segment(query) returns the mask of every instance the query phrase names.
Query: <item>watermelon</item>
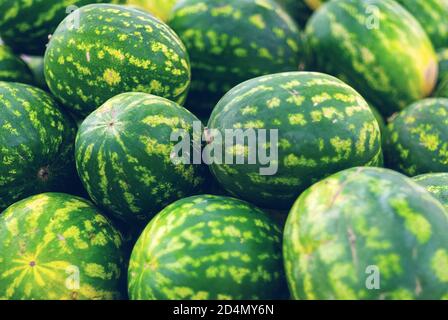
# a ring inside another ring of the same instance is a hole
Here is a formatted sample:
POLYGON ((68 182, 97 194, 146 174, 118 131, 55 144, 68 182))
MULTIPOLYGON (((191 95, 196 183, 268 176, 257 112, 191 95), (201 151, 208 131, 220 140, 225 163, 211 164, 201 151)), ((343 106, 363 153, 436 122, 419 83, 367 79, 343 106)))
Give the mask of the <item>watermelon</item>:
POLYGON ((36 194, 48 191, 67 191, 76 185, 77 180, 74 157, 74 148, 76 132, 76 127, 73 121, 60 111, 52 97, 40 89, 25 84, 0 82, 0 157, 2 164, 0 168, 0 209, 4 209, 18 200, 36 194))
POLYGON ((251 129, 260 136, 260 129, 266 129, 266 143, 258 142, 258 156, 256 164, 248 164, 247 155, 250 145, 240 142, 227 145, 224 139, 222 145, 219 140, 209 142, 210 149, 222 149, 226 157, 245 156, 245 164, 220 163, 218 157, 211 166, 212 172, 225 189, 235 195, 262 207, 280 209, 289 209, 299 194, 312 184, 333 173, 355 166, 371 166, 380 165, 382 157, 380 128, 367 102, 353 89, 341 81, 331 76, 319 73, 297 72, 287 72, 253 79, 239 85, 226 94, 213 111, 208 126, 210 130, 215 130, 224 136, 227 129, 251 129), (264 153, 272 158, 269 164, 263 165, 259 158, 264 153), (278 142, 270 140, 269 136, 277 131, 278 135, 278 142), (268 167, 274 170, 262 174, 268 167), (278 148, 277 158, 275 152, 278 148))
POLYGON ((0 0, 0 11, 2 14, 0 17, 0 34, 5 44, 11 46, 16 52, 33 55, 43 55, 50 36, 54 31, 60 22, 71 12, 77 8, 91 3, 104 2, 113 2, 117 3, 124 2, 121 0, 44 0, 0 0))
POLYGON ((431 173, 429 174, 425 174, 414 177, 413 180, 423 187, 428 191, 448 209, 448 173, 431 173))
POLYGON ((128 289, 130 300, 176 300, 180 299, 209 300, 275 299, 284 297, 287 291, 283 271, 281 248, 281 231, 266 213, 247 203, 233 198, 205 195, 178 200, 159 213, 144 230, 132 252, 128 273, 128 289))
POLYGON ((317 10, 322 4, 329 0, 275 0, 283 6, 287 13, 291 15, 298 24, 300 26, 305 27, 306 23, 315 10, 317 10))
POLYGON ((431 40, 435 48, 440 48, 448 46, 448 0, 396 0, 400 4, 410 12, 419 22, 431 40))
POLYGON ((140 7, 146 10, 154 15, 163 21, 167 20, 171 11, 175 4, 179 0, 127 0, 126 3, 133 6, 140 7))
POLYGON ((33 83, 33 76, 31 71, 23 60, 13 54, 13 52, 6 46, 0 44, 0 81, 17 82, 31 84, 33 83))
POLYGON ((442 205, 425 190, 410 179, 398 173, 386 169, 361 167, 349 169, 336 174, 314 185, 301 195, 292 208, 285 228, 283 250, 287 278, 290 290, 294 299, 335 299, 339 300, 352 299, 394 299, 448 299, 448 214, 442 205))
POLYGON ((202 176, 203 166, 191 164, 176 164, 172 159, 175 143, 171 141, 171 133, 181 130, 192 134, 194 122, 200 122, 194 115, 175 103, 163 98, 143 93, 124 93, 109 100, 101 107, 86 118, 79 129, 76 141, 76 162, 79 175, 89 195, 98 206, 107 210, 115 217, 138 231, 143 228, 150 219, 163 208, 174 201, 198 192, 204 181, 202 176))
POLYGON ((295 71, 303 61, 303 47, 301 41, 301 35, 295 24, 279 5, 270 0, 183 0, 176 4, 168 23, 179 35, 184 42, 190 55, 193 75, 190 94, 186 105, 196 113, 209 115, 212 109, 223 95, 234 86, 244 81, 258 76, 285 71, 295 71))
POLYGON ((438 52, 439 68, 439 78, 437 87, 434 96, 437 97, 441 97, 448 98, 448 48, 441 50, 438 52))
POLYGON ((389 133, 387 140, 386 154, 388 166, 411 176, 428 173, 439 172, 448 172, 448 99, 442 98, 429 98, 415 103, 410 106, 397 115, 388 125, 389 133))
POLYGON ((125 6, 102 4, 93 4, 81 8, 65 19, 59 26, 52 37, 45 55, 45 76, 49 87, 54 96, 66 107, 85 117, 109 99, 121 93, 133 91, 151 93, 180 103, 184 102, 190 83, 190 73, 189 58, 184 46, 175 33, 166 25, 148 13, 125 6), (80 19, 80 28, 69 27, 66 22, 78 15, 80 19))
POLYGON ((397 3, 391 0, 339 0, 326 3, 314 14, 307 25, 306 34, 310 51, 313 58, 311 63, 315 69, 335 76, 353 86, 365 98, 379 109, 384 115, 388 116, 412 103, 429 95, 434 89, 437 78, 437 60, 435 51, 428 37, 416 19, 397 3))
POLYGON ((125 297, 124 284, 124 264, 121 235, 103 215, 89 202, 84 199, 60 193, 44 193, 27 198, 14 204, 0 215, 0 299, 25 300, 70 300, 117 299, 125 297))

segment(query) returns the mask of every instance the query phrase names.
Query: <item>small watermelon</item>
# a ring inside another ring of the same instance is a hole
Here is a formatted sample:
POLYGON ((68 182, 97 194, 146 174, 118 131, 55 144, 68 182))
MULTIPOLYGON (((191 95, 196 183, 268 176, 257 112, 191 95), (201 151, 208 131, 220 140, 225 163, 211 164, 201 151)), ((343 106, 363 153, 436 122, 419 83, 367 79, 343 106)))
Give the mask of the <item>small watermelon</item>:
POLYGON ((204 195, 180 200, 167 207, 154 218, 146 228, 133 249, 128 272, 128 288, 130 300, 176 300, 180 299, 209 300, 275 299, 284 298, 287 291, 283 271, 281 248, 281 231, 267 214, 247 203, 233 198, 204 195))
POLYGON ((125 6, 102 4, 95 4, 83 7, 73 13, 60 24, 52 37, 45 55, 45 76, 49 87, 54 96, 65 106, 85 117, 109 99, 120 93, 136 91, 158 95, 180 103, 184 103, 190 82, 190 73, 189 58, 184 46, 176 34, 166 25, 148 13, 125 6), (68 25, 68 21, 79 16, 79 27, 68 25))
POLYGON ((74 147, 76 132, 76 127, 73 121, 59 110, 57 105, 50 95, 39 89, 28 85, 16 83, 0 82, 0 158, 2 162, 0 169, 0 209, 4 209, 18 200, 36 194, 48 191, 69 191, 78 181, 75 168, 74 155, 74 147))
POLYGON ((300 26, 305 27, 306 23, 315 10, 317 10, 322 4, 329 0, 275 0, 284 7, 288 14, 290 14, 298 24, 300 26))
POLYGON ((89 202, 80 198, 60 193, 46 193, 33 196, 14 204, 0 215, 0 299, 27 300, 72 300, 117 299, 125 297, 124 284, 124 256, 121 236, 104 216, 89 202))
POLYGON ((396 2, 391 0, 342 0, 327 2, 314 14, 307 25, 306 34, 315 69, 335 76, 353 86, 362 96, 373 104, 386 116, 390 115, 414 102, 431 94, 436 84, 437 76, 437 58, 433 47, 427 35, 418 22, 412 15, 396 2))
POLYGON ((222 96, 233 87, 242 82, 258 76, 285 71, 297 71, 301 62, 302 50, 301 35, 295 24, 279 5, 270 0, 183 0, 176 5, 168 23, 179 35, 184 42, 190 55, 193 74, 191 92, 188 99, 187 106, 199 114, 203 113, 208 115, 222 96))
POLYGON ((380 166, 382 157, 380 128, 367 102, 353 89, 341 81, 331 76, 319 73, 297 72, 289 72, 255 78, 239 85, 226 94, 214 109, 208 125, 209 130, 221 133, 222 139, 212 139, 208 146, 213 150, 222 150, 223 158, 214 157, 211 169, 214 175, 226 190, 239 197, 263 207, 279 209, 289 209, 299 194, 312 184, 333 173, 355 166, 380 166), (265 141, 253 141, 251 146, 244 140, 227 145, 226 130, 239 130, 241 134, 262 134, 261 129, 265 129, 265 141), (259 156, 254 164, 249 164, 249 150, 259 156), (263 165, 260 159, 264 153, 272 159, 263 165), (236 157, 244 157, 244 164, 237 164, 236 157), (278 137, 277 141, 273 140, 275 133, 278 137), (225 159, 231 159, 230 163, 226 163, 225 159))
POLYGON ((419 22, 430 38, 435 48, 439 48, 448 46, 448 0, 396 0, 400 4, 410 12, 419 22))
POLYGON ((32 84, 34 79, 31 71, 24 61, 15 55, 8 47, 4 45, 0 45, 0 81, 15 82, 25 83, 28 84, 32 84))
POLYGON ((119 3, 123 1, 119 0, 29 0, 0 0, 0 11, 2 14, 0 17, 0 35, 6 44, 11 46, 16 52, 33 55, 43 55, 50 35, 52 34, 60 22, 70 13, 77 8, 91 3, 102 2, 112 2, 119 3))
POLYGON ((448 299, 448 214, 442 205, 425 190, 410 179, 398 173, 386 169, 374 168, 353 168, 334 175, 316 184, 301 195, 290 212, 285 229, 283 250, 288 284, 294 299, 394 299, 448 299))
POLYGON ((448 173, 431 173, 429 174, 425 174, 414 177, 413 180, 420 185, 424 187, 437 199, 448 209, 448 173))
POLYGON ((125 93, 111 99, 85 119, 79 130, 76 142, 76 159, 78 172, 87 191, 96 204, 112 213, 115 217, 138 229, 145 226, 148 221, 163 208, 174 201, 198 192, 203 183, 202 166, 191 164, 175 164, 172 158, 176 143, 171 141, 171 135, 178 129, 192 134, 194 122, 199 120, 184 108, 166 99, 143 93, 125 93))
POLYGON ((439 78, 437 87, 434 95, 435 97, 439 97, 448 98, 448 48, 446 49, 441 50, 438 52, 439 68, 439 78))
POLYGON ((389 124, 388 128, 389 134, 388 134, 386 151, 387 165, 404 173, 411 176, 428 173, 437 172, 448 172, 448 99, 442 98, 429 98, 415 103, 410 106, 397 115, 389 124))
POLYGON ((167 20, 172 9, 178 0, 127 0, 126 3, 133 6, 140 7, 146 10, 154 15, 163 21, 167 20))

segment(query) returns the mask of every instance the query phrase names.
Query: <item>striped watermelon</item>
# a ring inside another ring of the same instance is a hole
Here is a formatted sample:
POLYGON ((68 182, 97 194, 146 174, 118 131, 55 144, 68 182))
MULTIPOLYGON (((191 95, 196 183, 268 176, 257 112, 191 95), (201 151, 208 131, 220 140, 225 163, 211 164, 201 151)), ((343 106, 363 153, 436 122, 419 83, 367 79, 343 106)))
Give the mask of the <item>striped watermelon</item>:
POLYGON ((405 8, 417 19, 430 38, 435 48, 442 48, 448 46, 448 0, 396 0, 405 8))
POLYGON ((448 98, 448 49, 443 49, 438 52, 439 68, 439 78, 437 87, 434 96, 448 98))
POLYGON ((427 173, 436 172, 448 172, 448 99, 442 98, 430 98, 415 103, 404 110, 389 123, 389 132, 386 151, 388 166, 411 176, 427 173))
POLYGON ((166 99, 143 93, 125 93, 112 98, 87 118, 80 127, 76 141, 76 159, 78 172, 87 191, 96 204, 112 213, 116 217, 137 229, 141 228, 158 212, 173 201, 196 193, 203 183, 202 166, 182 164, 175 165, 171 158, 176 143, 169 140, 174 131, 182 129, 191 133, 194 121, 199 121, 195 116, 175 103, 166 99))
POLYGON ((91 3, 104 2, 114 2, 119 3, 123 1, 119 0, 29 0, 0 0, 0 11, 2 14, 0 17, 0 35, 6 44, 10 46, 17 52, 35 55, 43 55, 45 51, 45 47, 48 42, 49 35, 52 34, 58 25, 64 18, 69 13, 74 9, 91 3))
MULTIPOLYGON (((272 161, 271 166, 278 162, 278 171, 273 175, 260 175, 260 169, 270 165, 262 165, 257 159, 257 164, 238 164, 220 164, 216 161, 211 167, 213 173, 226 190, 237 196, 263 207, 271 207, 288 210, 299 194, 313 183, 331 174, 354 166, 365 165, 380 165, 382 157, 380 129, 377 122, 369 106, 355 90, 334 77, 318 73, 298 72, 291 72, 260 77, 246 82, 234 88, 221 100, 212 113, 208 126, 212 130, 217 129, 224 137, 226 129, 255 129, 278 130, 278 146, 266 139, 266 145, 257 147, 265 151, 278 149, 278 161, 272 161)), ((228 147, 224 140, 223 152, 230 156, 246 154, 248 145, 243 146, 239 143, 228 147)), ((219 142, 212 141, 209 145, 213 148, 221 148, 219 142)))
POLYGON ((283 298, 286 292, 286 284, 284 280, 281 249, 281 231, 266 213, 244 202, 232 198, 204 195, 180 200, 167 207, 154 218, 146 228, 136 244, 132 253, 128 274, 129 297, 134 300, 166 300, 189 299, 201 300, 254 299, 270 299, 283 298))
POLYGON ((199 113, 209 114, 221 97, 234 86, 244 81, 258 76, 285 71, 297 71, 302 61, 303 49, 299 31, 290 17, 284 12, 282 8, 271 0, 182 0, 175 7, 168 23, 179 35, 184 42, 190 55, 193 75, 191 93, 187 102, 187 106, 199 113))
POLYGON ((126 3, 133 6, 140 7, 146 10, 154 15, 163 21, 167 20, 171 11, 175 4, 179 0, 127 0, 126 3))
POLYGON ((95 4, 80 8, 61 23, 51 39, 45 55, 45 76, 51 92, 67 107, 81 115, 86 116, 110 98, 120 93, 134 91, 151 93, 180 103, 184 103, 190 82, 190 73, 189 58, 184 46, 177 36, 170 28, 148 13, 128 7, 103 4, 95 4), (79 28, 67 26, 67 22, 78 15, 80 20, 79 28))
POLYGON ((308 20, 314 11, 318 9, 322 4, 329 0, 275 0, 284 7, 288 14, 290 14, 301 27, 305 26, 308 20))
POLYGON ((425 190, 410 179, 390 170, 375 168, 354 168, 336 174, 316 184, 301 195, 290 212, 284 234, 284 257, 288 282, 293 298, 298 299, 448 299, 448 215, 443 206, 425 190))
POLYGON ((425 188, 448 209, 448 173, 431 173, 429 174, 425 174, 414 177, 413 180, 425 188))
POLYGON ((32 84, 33 82, 33 76, 31 71, 24 61, 17 57, 13 53, 8 47, 4 45, 0 45, 0 81, 15 82, 19 82, 23 83, 32 84))
POLYGON ((0 215, 0 299, 27 300, 67 300, 118 299, 126 296, 123 288, 124 254, 122 248, 122 238, 107 219, 103 217, 91 203, 77 197, 59 193, 46 193, 31 197, 14 204, 0 215))
POLYGON ((437 59, 432 45, 428 37, 416 19, 397 3, 391 0, 342 0, 331 1, 320 8, 307 24, 306 33, 313 59, 313 63, 316 69, 336 76, 351 85, 384 114, 388 116, 413 102, 429 95, 433 91, 437 78, 437 59))
POLYGON ((0 82, 0 145, 0 158, 2 162, 0 169, 0 210, 5 208, 18 200, 31 195, 47 191, 67 191, 76 184, 77 179, 74 160, 74 148, 76 128, 72 120, 61 112, 50 95, 39 89, 25 84, 0 82))

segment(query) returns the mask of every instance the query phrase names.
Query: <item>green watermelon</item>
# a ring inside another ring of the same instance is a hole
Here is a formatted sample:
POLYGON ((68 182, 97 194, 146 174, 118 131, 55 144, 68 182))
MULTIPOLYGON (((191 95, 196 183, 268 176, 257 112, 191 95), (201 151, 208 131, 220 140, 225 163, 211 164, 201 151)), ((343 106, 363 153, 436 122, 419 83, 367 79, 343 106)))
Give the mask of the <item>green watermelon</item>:
POLYGON ((428 173, 437 172, 448 172, 448 99, 442 98, 430 98, 415 103, 410 106, 397 115, 388 125, 389 133, 387 140, 386 155, 388 166, 411 176, 428 173))
POLYGON ((16 83, 0 82, 0 157, 2 165, 0 167, 0 210, 5 208, 18 200, 31 195, 48 191, 66 191, 77 183, 74 156, 74 147, 76 132, 76 127, 73 121, 59 110, 57 105, 50 95, 39 89, 28 85, 16 83))
POLYGON ((320 8, 310 20, 306 29, 306 34, 315 69, 336 76, 355 88, 365 98, 377 107, 384 115, 388 116, 414 102, 431 94, 435 86, 437 78, 437 58, 430 40, 416 19, 397 3, 391 0, 341 0, 328 2, 320 8))
POLYGON ((104 216, 89 202, 81 198, 59 193, 45 193, 30 197, 14 204, 0 215, 0 299, 27 300, 71 300, 116 299, 125 297, 124 286, 124 256, 121 236, 104 216))
POLYGON ((186 105, 199 114, 203 113, 208 115, 219 100, 226 92, 236 85, 246 80, 259 76, 278 72, 298 70, 303 53, 300 33, 292 20, 279 5, 272 0, 182 0, 176 5, 168 22, 171 27, 177 32, 185 44, 190 55, 193 75, 190 94, 186 105))
POLYGON ((43 55, 50 35, 52 34, 60 22, 74 9, 91 3, 104 2, 112 2, 119 3, 123 0, 0 0, 0 11, 2 14, 0 17, 0 35, 5 43, 13 48, 17 52, 33 55, 43 55))
POLYGON ((446 49, 441 50, 438 52, 439 68, 439 78, 437 87, 434 96, 448 98, 448 48, 446 49))
POLYGON ((6 46, 0 44, 0 81, 17 82, 31 84, 33 83, 33 76, 31 71, 24 61, 18 57, 14 55, 12 51, 6 46))
POLYGON ((410 12, 419 22, 431 40, 435 48, 440 48, 448 46, 448 0, 396 0, 400 4, 410 12))
POLYGON ((180 103, 184 103, 190 82, 190 73, 189 58, 184 46, 175 33, 166 25, 146 12, 123 6, 100 4, 84 6, 65 19, 59 26, 52 37, 45 55, 45 76, 49 87, 54 96, 60 100, 62 104, 81 115, 86 116, 115 95, 126 92, 148 92, 180 103), (80 16, 79 28, 66 25, 75 16, 80 16))
POLYGON ((275 0, 284 7, 288 14, 290 14, 298 24, 303 27, 306 23, 315 10, 317 10, 322 4, 329 0, 275 0))
POLYGON ((169 141, 172 133, 180 129, 192 134, 194 121, 200 121, 189 112, 175 103, 163 98, 143 93, 125 93, 108 100, 104 105, 87 117, 80 127, 76 141, 76 160, 78 172, 87 191, 96 204, 112 213, 117 218, 137 229, 144 227, 149 220, 165 206, 181 198, 198 192, 203 183, 202 166, 191 164, 176 164, 171 160, 176 142, 169 141))
POLYGON ((429 174, 425 174, 414 177, 413 180, 420 185, 424 187, 437 199, 448 209, 448 173, 431 173, 429 174))
POLYGON ((284 279, 281 249, 281 231, 267 214, 247 203, 233 198, 204 195, 180 200, 172 204, 159 213, 146 228, 133 249, 128 272, 128 288, 130 300, 176 300, 180 299, 209 300, 275 299, 286 297, 286 283, 284 279))
POLYGON ((260 77, 241 84, 230 91, 218 104, 213 112, 208 125, 210 130, 216 130, 224 136, 227 129, 266 129, 266 144, 259 140, 258 149, 258 158, 263 152, 276 156, 272 151, 278 150, 278 158, 263 166, 257 157, 257 164, 248 164, 247 155, 249 147, 247 143, 234 143, 229 146, 224 139, 222 147, 219 140, 210 142, 211 149, 222 149, 226 157, 245 156, 245 164, 220 163, 218 157, 210 167, 214 175, 227 191, 262 207, 282 209, 289 209, 299 194, 313 183, 333 173, 355 166, 380 165, 382 157, 380 128, 369 106, 357 92, 336 78, 325 74, 302 72, 291 72, 260 77), (269 130, 278 130, 278 143, 269 140, 269 130), (279 170, 262 175, 260 169, 270 167, 274 169, 277 164, 279 170))
POLYGON ((316 184, 301 195, 290 212, 285 229, 283 249, 287 279, 293 299, 448 299, 448 215, 443 206, 425 190, 410 179, 393 171, 377 168, 353 168, 334 175, 316 184))

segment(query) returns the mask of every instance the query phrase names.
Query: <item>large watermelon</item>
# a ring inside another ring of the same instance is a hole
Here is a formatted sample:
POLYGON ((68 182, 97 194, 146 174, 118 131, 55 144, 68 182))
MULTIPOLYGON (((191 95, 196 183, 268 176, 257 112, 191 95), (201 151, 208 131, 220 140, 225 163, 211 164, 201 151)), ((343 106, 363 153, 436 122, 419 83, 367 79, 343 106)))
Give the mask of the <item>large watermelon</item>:
POLYGON ((443 49, 438 52, 439 68, 439 78, 437 87, 434 96, 448 98, 448 49, 443 49))
POLYGON ((430 40, 416 19, 397 3, 391 0, 342 0, 326 2, 312 17, 307 26, 306 33, 313 60, 314 67, 318 70, 334 75, 351 85, 387 116, 430 94, 435 86, 437 78, 437 58, 430 40))
POLYGON ((0 35, 6 44, 10 46, 17 52, 35 55, 43 55, 45 51, 45 47, 48 42, 49 37, 54 31, 60 22, 71 12, 76 8, 92 3, 103 2, 112 2, 119 3, 123 1, 119 0, 0 0, 0 12, 2 13, 0 17, 0 35))
POLYGON ((208 299, 212 300, 237 299, 273 299, 287 297, 287 293, 283 270, 281 248, 281 231, 266 213, 244 202, 232 198, 204 195, 180 200, 167 207, 152 220, 139 239, 132 253, 128 274, 128 286, 130 298, 136 300, 208 299))
POLYGON ((448 46, 448 0, 396 0, 405 8, 417 19, 430 38, 435 48, 442 48, 448 46))
POLYGON ((425 174, 414 177, 413 180, 425 188, 448 209, 448 173, 431 173, 429 174, 425 174))
POLYGON ((396 169, 411 176, 427 173, 436 172, 448 172, 448 99, 442 98, 430 98, 414 103, 399 114, 389 123, 389 133, 387 141, 386 153, 387 163, 389 167, 396 169))
POLYGON ((297 71, 303 54, 299 31, 292 20, 279 5, 270 0, 182 0, 176 5, 168 23, 179 35, 184 42, 190 55, 193 75, 191 92, 187 103, 188 107, 200 113, 209 114, 221 97, 234 86, 244 81, 258 76, 285 71, 297 71))
POLYGON ((334 175, 313 186, 301 195, 290 212, 284 234, 284 257, 288 282, 293 298, 298 299, 448 299, 448 215, 443 206, 425 190, 410 179, 390 170, 375 168, 353 168, 334 175))
POLYGON ((192 134, 194 122, 201 123, 195 116, 175 103, 163 98, 143 93, 125 93, 112 98, 87 118, 80 127, 76 141, 76 159, 78 172, 85 187, 94 202, 131 226, 137 229, 144 227, 149 220, 164 207, 174 201, 197 192, 203 183, 202 166, 191 164, 175 164, 172 158, 176 142, 171 141, 171 133, 181 130, 192 134))
POLYGON ((244 156, 246 164, 220 163, 217 157, 211 168, 214 175, 229 192, 263 207, 271 207, 289 209, 299 194, 313 183, 333 173, 355 166, 381 164, 382 155, 380 130, 377 122, 369 106, 355 90, 334 77, 318 73, 298 72, 291 72, 260 77, 241 84, 230 91, 218 104, 213 112, 208 127, 212 130, 218 130, 224 137, 226 129, 256 129, 266 129, 266 144, 260 139, 258 143, 258 156, 256 164, 248 164, 248 153, 252 148, 252 153, 257 152, 245 140, 228 146, 224 138, 222 145, 219 139, 211 139, 209 146, 213 149, 222 149, 227 157, 244 156), (264 152, 274 158, 267 164, 261 164, 260 158, 264 152), (276 130, 278 134, 278 144, 269 138, 270 130, 276 130), (261 169, 269 167, 274 170, 262 174, 261 169), (274 153, 278 148, 278 158, 274 153))
POLYGON ((124 255, 121 236, 106 218, 101 215, 91 203, 80 198, 60 193, 47 193, 30 197, 13 205, 0 215, 0 299, 29 300, 54 300, 115 299, 125 297, 123 290, 124 270, 124 255))
POLYGON ((167 20, 171 11, 175 4, 179 0, 127 0, 126 3, 132 5, 146 9, 146 10, 162 20, 165 21, 167 20))
POLYGON ((96 4, 82 7, 64 20, 53 35, 45 55, 45 76, 51 92, 67 107, 82 115, 86 116, 110 98, 120 93, 134 91, 151 93, 180 103, 184 102, 190 83, 190 73, 189 58, 184 46, 175 33, 166 25, 148 13, 124 6, 101 4, 96 4), (72 27, 66 23, 76 16, 80 17, 79 28, 72 27))
POLYGON ((31 71, 24 61, 17 57, 13 53, 8 47, 4 45, 0 45, 0 81, 15 82, 19 82, 23 83, 32 84, 33 82, 33 76, 31 71))
POLYGON ((33 194, 49 191, 65 191, 75 185, 77 180, 74 158, 74 148, 76 129, 74 122, 60 111, 51 96, 41 90, 25 84, 0 82, 0 157, 1 161, 0 172, 0 210, 5 208, 18 200, 33 194))
POLYGON ((284 7, 288 14, 290 14, 299 25, 303 27, 306 23, 314 11, 318 9, 322 4, 329 0, 275 0, 284 7))

